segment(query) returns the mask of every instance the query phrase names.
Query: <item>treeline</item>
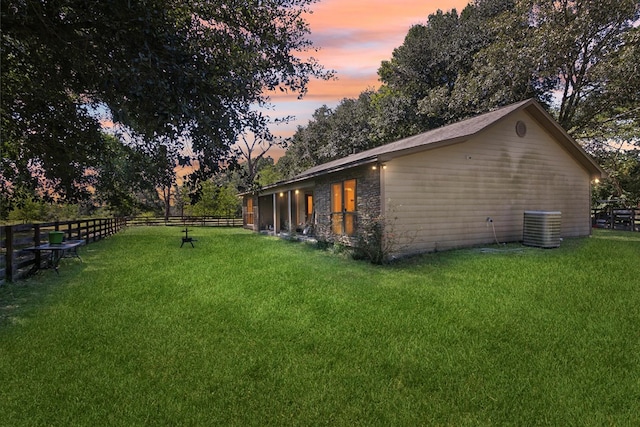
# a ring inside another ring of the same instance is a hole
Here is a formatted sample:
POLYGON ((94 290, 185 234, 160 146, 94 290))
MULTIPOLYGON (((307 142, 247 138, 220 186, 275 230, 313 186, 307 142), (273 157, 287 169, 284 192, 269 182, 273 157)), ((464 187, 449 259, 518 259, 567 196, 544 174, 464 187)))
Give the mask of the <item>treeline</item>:
POLYGON ((637 205, 640 199, 640 29, 637 24, 640 17, 640 4, 635 0, 605 0, 594 2, 575 0, 475 0, 459 13, 455 10, 431 14, 425 23, 411 27, 402 45, 395 49, 390 59, 382 62, 377 72, 382 86, 377 90, 365 90, 357 99, 343 99, 335 109, 324 106, 316 110, 308 125, 299 128, 291 140, 286 154, 276 165, 283 177, 292 177, 309 167, 467 118, 499 107, 533 97, 541 102, 566 130, 600 161, 609 173, 609 178, 595 188, 594 198, 616 197, 637 205))

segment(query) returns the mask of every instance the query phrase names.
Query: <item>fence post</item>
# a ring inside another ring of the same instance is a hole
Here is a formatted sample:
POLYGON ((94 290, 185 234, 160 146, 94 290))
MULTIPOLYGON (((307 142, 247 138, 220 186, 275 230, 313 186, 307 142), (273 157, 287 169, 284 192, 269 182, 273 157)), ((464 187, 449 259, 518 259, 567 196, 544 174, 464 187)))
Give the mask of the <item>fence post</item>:
POLYGON ((614 228, 615 221, 614 210, 612 206, 610 206, 608 207, 609 213, 609 218, 610 224, 609 228, 613 230, 615 227, 614 228))
MULTIPOLYGON (((40 245, 40 225, 38 224, 33 224, 33 237, 35 247, 40 245)), ((38 269, 41 265, 41 256, 40 251, 35 251, 35 255, 34 262, 38 269)))
POLYGON ((13 236, 13 227, 9 225, 5 226, 5 236, 6 240, 5 247, 6 251, 5 256, 5 275, 8 282, 13 281, 13 236))

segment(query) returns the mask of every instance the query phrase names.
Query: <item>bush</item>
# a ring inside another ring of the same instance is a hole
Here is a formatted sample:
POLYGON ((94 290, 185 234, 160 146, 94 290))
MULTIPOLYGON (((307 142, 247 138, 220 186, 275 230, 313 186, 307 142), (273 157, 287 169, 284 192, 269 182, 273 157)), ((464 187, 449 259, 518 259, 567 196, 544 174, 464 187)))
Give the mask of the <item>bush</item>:
POLYGON ((359 222, 356 237, 356 246, 353 252, 354 259, 365 259, 370 261, 374 264, 382 264, 388 259, 392 251, 388 241, 385 238, 385 218, 381 216, 371 217, 365 215, 359 216, 359 222))
POLYGON ((388 262, 397 254, 407 247, 415 238, 416 231, 402 232, 398 233, 395 229, 395 208, 392 206, 387 209, 388 216, 370 216, 365 214, 361 214, 358 219, 358 225, 355 240, 355 244, 353 255, 354 259, 365 259, 374 264, 382 264, 388 262))

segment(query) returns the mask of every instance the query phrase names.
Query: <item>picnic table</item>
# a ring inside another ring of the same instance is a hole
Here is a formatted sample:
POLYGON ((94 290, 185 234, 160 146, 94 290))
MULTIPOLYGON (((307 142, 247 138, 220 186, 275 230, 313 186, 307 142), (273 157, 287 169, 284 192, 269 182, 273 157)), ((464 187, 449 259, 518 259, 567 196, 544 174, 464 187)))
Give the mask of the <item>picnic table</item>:
MULTIPOLYGON (((48 259, 48 267, 54 269, 58 275, 59 273, 58 269, 60 260, 66 255, 78 258, 82 262, 81 258, 77 252, 77 248, 85 243, 84 240, 68 240, 58 244, 47 243, 24 248, 23 250, 40 254, 43 252, 47 253, 48 259)), ((34 264, 33 272, 40 268, 39 263, 34 264)))

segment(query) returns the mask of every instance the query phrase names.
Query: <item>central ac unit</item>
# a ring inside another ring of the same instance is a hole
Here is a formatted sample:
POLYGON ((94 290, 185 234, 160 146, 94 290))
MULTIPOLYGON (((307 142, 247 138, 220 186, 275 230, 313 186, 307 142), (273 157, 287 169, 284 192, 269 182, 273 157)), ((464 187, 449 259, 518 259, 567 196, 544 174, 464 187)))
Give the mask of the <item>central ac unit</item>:
POLYGON ((561 212, 557 211, 524 211, 524 217, 523 240, 523 245, 545 248, 555 248, 560 246, 561 238, 561 212))

